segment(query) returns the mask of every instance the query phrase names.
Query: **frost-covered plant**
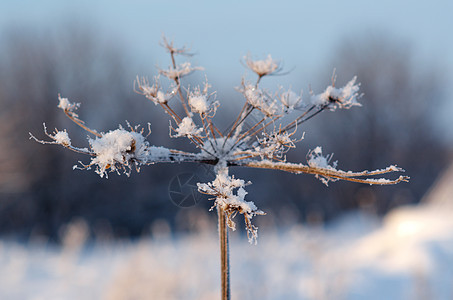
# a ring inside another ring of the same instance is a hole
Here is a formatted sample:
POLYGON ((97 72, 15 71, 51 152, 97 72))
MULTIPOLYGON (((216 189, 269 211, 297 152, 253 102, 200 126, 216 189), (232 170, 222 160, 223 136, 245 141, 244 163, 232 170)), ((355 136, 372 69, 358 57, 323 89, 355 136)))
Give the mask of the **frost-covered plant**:
POLYGON ((254 203, 245 199, 247 194, 245 187, 250 183, 229 174, 229 169, 236 166, 263 169, 272 169, 298 174, 313 174, 327 185, 331 181, 343 180, 369 184, 390 185, 409 180, 408 176, 400 176, 396 179, 374 178, 369 177, 405 171, 394 165, 379 170, 355 172, 337 169, 337 162, 330 163, 331 156, 324 156, 320 146, 308 152, 306 164, 287 161, 285 154, 303 139, 303 132, 297 139, 295 136, 300 125, 325 110, 348 109, 354 106, 360 106, 359 85, 356 76, 343 87, 336 87, 334 76, 331 85, 318 95, 310 91, 309 99, 303 99, 301 94, 280 87, 275 94, 259 86, 263 77, 279 74, 282 69, 280 62, 273 59, 270 55, 263 60, 253 60, 250 55, 245 57, 245 65, 258 76, 254 84, 243 78, 241 85, 237 89, 245 101, 243 107, 230 128, 225 131, 220 130, 213 121, 219 105, 215 92, 209 92, 210 85, 207 80, 201 86, 191 87, 183 87, 181 80, 186 76, 202 68, 192 66, 189 61, 176 65, 176 56, 190 56, 189 49, 176 47, 164 38, 162 44, 171 57, 171 65, 166 69, 160 69, 159 74, 150 83, 149 79, 136 77, 135 90, 163 109, 171 117, 170 138, 187 138, 194 146, 194 151, 188 152, 151 145, 146 139, 151 132, 149 123, 146 137, 143 128, 128 126, 105 132, 99 132, 86 126, 75 112, 80 105, 58 95, 59 106, 69 118, 93 136, 88 138, 88 148, 81 148, 73 145, 67 132, 55 129, 54 133, 48 133, 44 124, 44 132, 51 140, 40 140, 31 135, 32 139, 44 144, 58 144, 70 150, 90 156, 90 161, 86 163, 79 162, 74 168, 79 169, 93 169, 102 177, 108 177, 109 172, 124 173, 129 176, 133 169, 139 170, 140 166, 158 163, 178 163, 189 162, 213 165, 216 176, 210 183, 198 183, 199 192, 212 196, 213 206, 218 211, 222 254, 222 289, 224 296, 229 294, 228 277, 228 249, 227 226, 233 230, 236 228, 234 218, 238 213, 244 216, 249 242, 257 242, 257 228, 252 223, 253 216, 265 214, 254 203), (161 82, 161 75, 169 81, 168 88, 164 88, 161 82), (260 116, 257 120, 251 120, 250 116, 255 110, 260 116), (245 121, 253 123, 245 129, 245 121))

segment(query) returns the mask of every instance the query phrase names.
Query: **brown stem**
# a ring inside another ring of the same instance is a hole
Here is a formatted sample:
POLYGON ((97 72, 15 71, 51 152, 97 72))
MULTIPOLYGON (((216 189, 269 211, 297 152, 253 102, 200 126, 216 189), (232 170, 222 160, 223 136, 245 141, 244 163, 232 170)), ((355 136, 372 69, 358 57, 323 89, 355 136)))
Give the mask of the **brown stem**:
POLYGON ((279 119, 278 115, 277 117, 272 118, 269 122, 265 124, 261 127, 253 132, 252 134, 248 134, 251 136, 255 136, 261 131, 267 128, 270 124, 274 123, 279 119))
MULTIPOLYGON (((182 93, 180 82, 179 78, 178 77, 174 79, 178 89, 178 93, 180 97, 181 102, 184 110, 187 116, 190 116, 190 113, 187 106, 186 101, 182 93)), ((174 69, 176 70, 176 64, 174 54, 176 53, 173 51, 170 52, 171 56, 171 57, 173 68, 174 69)))
MULTIPOLYGON (((311 167, 306 165, 287 163, 283 162, 279 163, 267 162, 262 162, 250 161, 240 165, 253 168, 268 169, 279 170, 297 174, 303 173, 307 174, 311 174, 321 176, 327 178, 333 178, 342 180, 355 182, 368 184, 373 185, 393 185, 403 181, 407 182, 410 178, 407 176, 400 176, 396 179, 383 181, 373 180, 369 178, 363 179, 350 177, 350 175, 355 173, 350 173, 342 171, 324 169, 320 168, 311 167)), ((374 175, 378 175, 401 171, 403 171, 399 169, 395 169, 387 168, 387 171, 357 172, 357 177, 374 175)))
POLYGON ((75 123, 82 128, 88 132, 89 132, 97 137, 101 137, 103 136, 96 131, 91 129, 84 125, 83 121, 82 121, 77 118, 73 116, 66 110, 64 110, 65 115, 75 123))
MULTIPOLYGON (((246 136, 258 126, 264 121, 266 120, 265 116, 262 120, 257 123, 251 128, 246 132, 241 135, 238 139, 237 141, 239 141, 246 137, 246 136)), ((251 134, 250 136, 252 136, 251 134)))
POLYGON ((161 103, 162 108, 174 119, 177 123, 178 125, 181 121, 181 118, 178 116, 174 110, 170 108, 170 106, 166 103, 163 104, 161 103))
POLYGON ((248 115, 250 114, 253 109, 253 106, 250 110, 251 105, 247 103, 246 101, 232 127, 225 138, 222 146, 223 149, 225 145, 227 140, 228 140, 239 125, 239 124, 243 122, 248 115))
POLYGON ((220 250, 221 268, 221 300, 230 300, 231 295, 230 290, 230 281, 229 258, 229 248, 228 233, 227 220, 225 210, 220 206, 222 205, 217 205, 218 216, 219 228, 220 250))

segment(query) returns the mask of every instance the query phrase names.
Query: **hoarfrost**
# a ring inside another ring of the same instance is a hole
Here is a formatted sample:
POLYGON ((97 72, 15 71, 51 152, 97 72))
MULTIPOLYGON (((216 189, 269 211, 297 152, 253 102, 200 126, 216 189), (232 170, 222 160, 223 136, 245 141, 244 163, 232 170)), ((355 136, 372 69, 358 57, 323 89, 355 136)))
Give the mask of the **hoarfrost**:
POLYGON ((185 62, 175 68, 171 67, 168 69, 164 70, 160 70, 160 73, 170 79, 175 80, 182 77, 187 75, 197 70, 203 70, 203 68, 201 67, 192 67, 190 62, 185 62))
POLYGON ((338 108, 348 109, 354 106, 362 106, 357 100, 362 96, 358 93, 360 85, 359 83, 356 83, 357 77, 355 76, 342 88, 337 88, 333 86, 328 86, 324 92, 320 94, 315 95, 311 95, 310 100, 313 105, 322 106, 326 105, 332 112, 338 108))
POLYGON ((279 69, 280 63, 272 58, 269 54, 266 59, 262 60, 253 60, 249 54, 245 58, 246 65, 254 72, 259 76, 261 77, 267 75, 269 75, 273 73, 279 69))
MULTIPOLYGON (((91 161, 91 165, 97 165, 96 172, 102 177, 107 174, 107 170, 114 171, 120 171, 117 169, 124 169, 125 166, 130 170, 134 162, 146 163, 149 155, 149 144, 141 134, 137 132, 129 132, 122 128, 119 128, 94 139, 89 139, 89 143, 92 150, 95 155, 91 161)), ((128 170, 125 170, 127 175, 128 170)))
POLYGON ((309 152, 308 157, 308 164, 310 167, 327 169, 330 170, 336 170, 337 165, 337 161, 333 162, 333 164, 329 165, 331 158, 332 160, 333 154, 327 155, 328 156, 323 156, 322 151, 322 147, 318 146, 316 148, 309 152))
POLYGON ((65 111, 69 111, 72 112, 77 109, 80 105, 80 103, 72 103, 67 99, 69 98, 64 98, 59 95, 58 94, 59 105, 58 103, 58 108, 60 108, 65 111))
POLYGON ((62 131, 57 131, 53 137, 57 143, 58 143, 65 146, 71 145, 71 141, 68 134, 66 130, 62 131))
POLYGON ((257 239, 257 227, 251 224, 251 219, 256 215, 263 215, 265 213, 258 209, 252 201, 245 201, 245 196, 248 194, 244 188, 248 183, 241 179, 237 179, 233 176, 229 176, 227 168, 224 168, 218 171, 214 181, 207 183, 197 183, 198 189, 201 193, 211 195, 216 197, 215 204, 213 207, 220 206, 224 209, 227 215, 228 225, 231 229, 235 230, 236 226, 232 219, 238 213, 243 214, 246 225, 249 242, 251 243, 257 239))
POLYGON ((197 128, 195 124, 192 119, 193 118, 187 117, 185 117, 179 124, 177 128, 175 129, 176 133, 177 134, 173 137, 182 137, 186 136, 190 138, 200 135, 203 130, 202 128, 197 128))
POLYGON ((290 111, 298 108, 302 106, 302 95, 298 95, 294 92, 291 90, 289 90, 282 93, 279 98, 280 101, 286 109, 290 111))
POLYGON ((205 113, 207 112, 209 107, 208 108, 207 98, 206 96, 201 94, 202 95, 192 95, 189 97, 188 102, 193 112, 200 113, 205 113))

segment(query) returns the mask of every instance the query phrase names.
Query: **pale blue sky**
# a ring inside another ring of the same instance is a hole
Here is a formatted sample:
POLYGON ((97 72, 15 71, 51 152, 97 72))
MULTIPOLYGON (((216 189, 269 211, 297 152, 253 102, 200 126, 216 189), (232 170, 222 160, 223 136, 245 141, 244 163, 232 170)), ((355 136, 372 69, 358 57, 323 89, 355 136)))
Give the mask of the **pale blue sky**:
POLYGON ((291 1, 283 0, 277 1, 259 0, 205 1, 201 0, 183 1, 157 1, 131 0, 127 1, 89 0, 68 1, 54 0, 2 0, 0 6, 0 29, 15 25, 21 25, 46 28, 59 25, 63 22, 74 22, 89 25, 97 33, 117 40, 126 47, 131 55, 152 66, 158 63, 163 66, 167 64, 162 50, 157 46, 163 32, 178 43, 191 45, 198 55, 193 59, 206 68, 208 76, 213 84, 220 83, 224 86, 237 86, 244 71, 238 60, 249 52, 259 56, 270 53, 276 58, 283 59, 286 66, 295 68, 287 83, 298 86, 300 78, 307 78, 302 87, 310 82, 310 74, 332 57, 332 52, 343 38, 375 32, 383 33, 408 42, 420 59, 444 64, 446 70, 453 70, 453 1, 398 1, 392 0, 370 1, 357 0, 349 1, 291 1))

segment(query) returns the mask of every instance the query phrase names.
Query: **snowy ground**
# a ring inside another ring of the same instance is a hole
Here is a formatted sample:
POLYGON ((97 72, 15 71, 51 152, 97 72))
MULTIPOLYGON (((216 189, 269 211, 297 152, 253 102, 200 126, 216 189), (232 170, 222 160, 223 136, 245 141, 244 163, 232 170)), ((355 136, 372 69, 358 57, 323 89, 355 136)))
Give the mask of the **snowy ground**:
MULTIPOLYGON (((251 245, 236 232, 231 235, 231 269, 233 299, 453 299, 453 209, 432 205, 399 208, 390 213, 383 221, 358 213, 349 215, 322 230, 297 226, 281 230, 261 228, 258 246, 251 245)), ((105 242, 85 243, 86 225, 77 222, 68 227, 64 247, 54 247, 35 239, 26 245, 0 240, 0 299, 219 299, 218 245, 215 229, 210 228, 200 233, 176 237, 165 234, 165 224, 161 226, 161 234, 152 239, 143 239, 134 243, 105 242)))

